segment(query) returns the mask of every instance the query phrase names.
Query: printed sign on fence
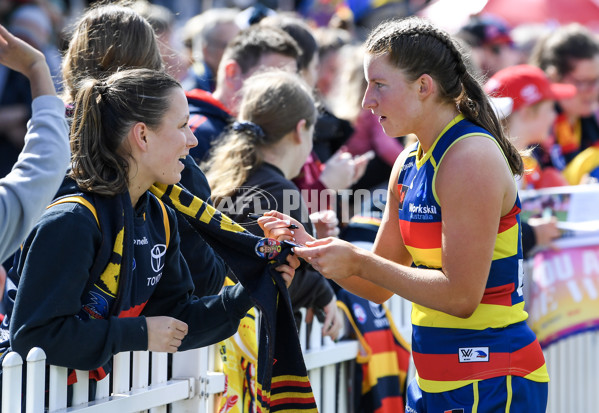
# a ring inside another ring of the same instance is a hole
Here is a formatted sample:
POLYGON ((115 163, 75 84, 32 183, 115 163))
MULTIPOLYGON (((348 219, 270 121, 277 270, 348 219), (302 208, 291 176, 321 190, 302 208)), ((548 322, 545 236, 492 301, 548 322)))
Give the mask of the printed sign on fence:
POLYGON ((569 335, 599 327, 599 245, 591 245, 563 249, 555 251, 549 250, 540 252, 534 256, 532 275, 531 292, 528 305, 529 319, 529 324, 536 334, 543 347, 569 335))

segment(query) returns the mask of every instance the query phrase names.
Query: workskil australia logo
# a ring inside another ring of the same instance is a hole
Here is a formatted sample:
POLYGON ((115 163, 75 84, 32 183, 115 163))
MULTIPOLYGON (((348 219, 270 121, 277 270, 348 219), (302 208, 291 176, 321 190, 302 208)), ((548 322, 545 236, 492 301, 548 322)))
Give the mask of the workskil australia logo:
POLYGON ((434 205, 416 205, 413 203, 408 204, 408 209, 413 219, 418 220, 433 220, 438 213, 437 207, 434 205))

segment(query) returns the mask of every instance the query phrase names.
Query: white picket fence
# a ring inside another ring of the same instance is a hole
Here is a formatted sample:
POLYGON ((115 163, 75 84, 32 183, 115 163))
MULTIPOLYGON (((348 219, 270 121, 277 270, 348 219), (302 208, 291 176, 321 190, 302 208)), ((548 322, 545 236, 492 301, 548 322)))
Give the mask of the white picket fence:
MULTIPOLYGON (((172 354, 171 374, 168 370, 168 357, 167 353, 129 352, 117 354, 113 359, 113 373, 98 383, 95 399, 90 402, 88 388, 88 371, 76 371, 78 381, 73 386, 72 406, 67 408, 67 368, 50 366, 48 389, 45 385, 46 364, 43 349, 35 348, 30 351, 24 364, 20 356, 14 352, 7 355, 3 363, 2 413, 21 413, 22 378, 23 368, 27 368, 26 397, 26 410, 22 413, 64 413, 69 412, 92 413, 120 413, 146 411, 153 413, 166 413, 168 405, 170 413, 192 412, 202 413, 215 411, 216 395, 224 390, 225 380, 223 373, 214 371, 216 357, 214 346, 172 354), (46 389, 49 401, 45 407, 46 389)), ((305 323, 299 331, 306 364, 319 411, 329 413, 346 413, 349 409, 350 396, 346 384, 351 370, 349 366, 356 357, 359 344, 355 341, 342 341, 335 343, 327 337, 323 340, 320 333, 321 325, 315 319, 308 336, 305 323), (309 336, 309 344, 305 338, 309 336)))
POLYGON ((544 352, 550 377, 549 392, 548 413, 577 412, 599 412, 599 332, 591 331, 568 337, 548 346, 544 352))
MULTIPOLYGON (((89 402, 88 385, 88 371, 76 371, 78 382, 73 385, 72 407, 67 408, 67 369, 62 367, 49 366, 48 412, 135 412, 150 409, 153 413, 166 412, 166 404, 172 404, 174 412, 191 411, 208 412, 209 395, 224 390, 224 376, 220 373, 209 373, 206 368, 210 349, 204 348, 191 351, 178 353, 173 356, 172 375, 168 376, 167 353, 132 352, 120 353, 114 357, 114 370, 112 374, 98 383, 95 400, 89 402), (186 370, 196 370, 193 375, 186 370), (152 369, 148 367, 152 359, 152 369)), ((29 352, 26 362, 27 376, 26 389, 26 413, 44 412, 45 398, 45 376, 46 370, 45 355, 42 349, 34 348, 29 352)), ((10 353, 4 360, 3 367, 2 412, 14 413, 21 412, 21 387, 23 362, 17 353, 10 353)))

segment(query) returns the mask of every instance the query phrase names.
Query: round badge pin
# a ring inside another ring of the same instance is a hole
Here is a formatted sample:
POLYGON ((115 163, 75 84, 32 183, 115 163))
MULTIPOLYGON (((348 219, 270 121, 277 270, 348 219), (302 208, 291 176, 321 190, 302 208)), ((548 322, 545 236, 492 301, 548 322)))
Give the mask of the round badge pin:
POLYGON ((274 259, 281 251, 281 245, 277 240, 269 238, 263 238, 256 243, 255 250, 256 254, 260 257, 270 260, 274 259))

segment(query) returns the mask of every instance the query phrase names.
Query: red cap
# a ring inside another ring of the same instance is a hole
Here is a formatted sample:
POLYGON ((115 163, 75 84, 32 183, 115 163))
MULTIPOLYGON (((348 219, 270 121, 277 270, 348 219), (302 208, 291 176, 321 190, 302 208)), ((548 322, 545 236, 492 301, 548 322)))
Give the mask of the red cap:
POLYGON ((513 101, 513 112, 524 106, 529 106, 544 100, 558 100, 571 98, 575 96, 577 91, 575 85, 556 83, 551 83, 545 74, 540 68, 525 64, 508 67, 499 71, 490 78, 485 85, 485 91, 490 95, 494 97, 510 97, 513 101))

